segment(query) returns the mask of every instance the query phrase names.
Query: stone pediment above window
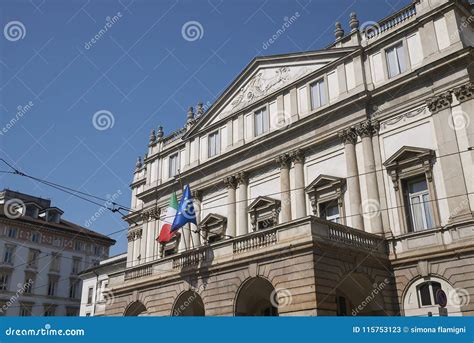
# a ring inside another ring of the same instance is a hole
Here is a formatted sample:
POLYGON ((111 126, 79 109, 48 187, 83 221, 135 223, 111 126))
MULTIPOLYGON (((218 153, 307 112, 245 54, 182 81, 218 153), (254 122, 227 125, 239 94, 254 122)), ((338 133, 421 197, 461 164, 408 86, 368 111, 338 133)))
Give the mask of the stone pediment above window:
POLYGON ((317 192, 319 193, 326 192, 336 189, 341 189, 345 184, 345 179, 343 178, 332 176, 321 174, 316 179, 311 182, 309 186, 305 188, 306 193, 317 192))
POLYGON ((278 224, 278 217, 281 207, 281 201, 279 200, 264 196, 259 196, 250 204, 248 208, 248 212, 250 215, 252 228, 254 231, 268 228, 274 226, 278 224))
POLYGON ((226 228, 227 224, 227 218, 218 214, 210 213, 203 219, 199 225, 202 233, 203 239, 211 243, 220 240, 225 237, 226 228))
POLYGON ((344 223, 344 210, 343 197, 346 181, 344 178, 322 174, 315 178, 305 190, 309 197, 313 213, 315 216, 340 223, 344 223))
POLYGON ((384 163, 384 165, 393 179, 397 178, 400 176, 408 176, 422 172, 425 172, 428 180, 431 180, 432 167, 436 158, 434 150, 425 148, 409 146, 403 146, 388 159, 384 163))

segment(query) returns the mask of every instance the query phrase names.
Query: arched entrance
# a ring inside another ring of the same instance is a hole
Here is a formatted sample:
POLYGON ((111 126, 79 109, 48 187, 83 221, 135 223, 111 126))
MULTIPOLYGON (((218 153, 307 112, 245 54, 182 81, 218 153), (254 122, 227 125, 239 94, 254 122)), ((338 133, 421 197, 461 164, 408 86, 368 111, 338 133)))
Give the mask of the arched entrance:
POLYGON ((259 277, 255 277, 246 281, 241 287, 238 293, 235 304, 235 316, 278 316, 278 310, 275 301, 271 300, 275 298, 275 290, 272 284, 264 278, 259 277))
POLYGON ((368 277, 361 273, 352 273, 340 282, 336 291, 336 295, 337 315, 344 316, 382 316, 387 315, 382 294, 385 288, 389 287, 389 285, 386 281, 387 279, 379 283, 371 283, 368 277))
POLYGON ((124 316, 143 316, 147 314, 147 310, 144 304, 139 301, 135 301, 129 305, 125 311, 124 316))
POLYGON ((200 295, 194 291, 189 290, 184 292, 179 295, 174 304, 172 312, 172 316, 205 316, 204 304, 200 295))

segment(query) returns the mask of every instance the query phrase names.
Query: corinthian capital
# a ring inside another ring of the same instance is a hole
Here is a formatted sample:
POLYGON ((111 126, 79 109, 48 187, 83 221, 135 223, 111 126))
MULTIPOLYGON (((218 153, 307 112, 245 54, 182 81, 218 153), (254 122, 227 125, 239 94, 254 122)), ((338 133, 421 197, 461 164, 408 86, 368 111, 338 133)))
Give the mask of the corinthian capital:
POLYGON ((357 134, 354 128, 350 127, 342 130, 338 132, 339 137, 345 145, 346 144, 355 144, 357 140, 357 134))
POLYGON ((304 155, 304 151, 300 149, 296 149, 291 153, 291 157, 295 164, 296 163, 303 163, 304 161, 305 156, 304 155))
POLYGON ((442 110, 450 107, 452 100, 452 96, 451 92, 446 92, 434 97, 427 100, 427 106, 431 113, 436 113, 442 110))
POLYGON ((233 188, 234 190, 237 186, 237 180, 235 176, 227 176, 223 181, 225 186, 228 188, 233 188))
POLYGON ((458 102, 463 102, 472 99, 474 94, 474 82, 469 83, 461 86, 454 89, 453 92, 458 100, 460 101, 458 102))
POLYGON ((372 136, 377 134, 380 127, 378 121, 374 120, 366 120, 360 123, 358 123, 355 127, 355 129, 357 133, 361 138, 368 137, 372 137, 372 136))
POLYGON ((246 185, 248 182, 248 174, 244 171, 237 173, 236 178, 238 185, 246 185))
POLYGON ((291 165, 291 157, 289 153, 285 153, 283 154, 278 156, 275 160, 278 165, 279 163, 280 168, 289 168, 291 165))

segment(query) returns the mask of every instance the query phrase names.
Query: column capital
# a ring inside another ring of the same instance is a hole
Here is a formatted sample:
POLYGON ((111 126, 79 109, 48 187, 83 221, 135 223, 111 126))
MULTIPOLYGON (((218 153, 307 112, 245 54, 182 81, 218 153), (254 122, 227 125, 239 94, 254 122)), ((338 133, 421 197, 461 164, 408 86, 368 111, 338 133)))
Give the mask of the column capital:
POLYGON ((427 106, 431 113, 436 113, 447 108, 449 108, 452 102, 452 94, 449 90, 448 92, 443 93, 431 98, 427 100, 427 106))
POLYGON ((338 135, 341 140, 343 143, 344 144, 355 144, 357 140, 357 134, 354 127, 349 127, 338 132, 338 135))
POLYGON ((289 169, 291 165, 291 157, 289 153, 286 153, 279 155, 275 160, 278 165, 279 163, 279 165, 281 169, 285 168, 289 169))
POLYGON ((380 125, 378 121, 369 119, 359 123, 355 126, 355 130, 356 132, 361 138, 370 137, 377 134, 380 127, 380 125))
POLYGON ((291 152, 291 157, 294 163, 303 163, 305 158, 305 155, 303 150, 301 149, 297 149, 291 152))
POLYGON ((192 190, 191 193, 192 197, 197 200, 200 201, 202 201, 202 191, 200 190, 192 190))
POLYGON ((237 180, 235 176, 232 175, 230 176, 225 177, 223 181, 225 186, 228 188, 236 189, 237 187, 237 180))
POLYGON ((236 177, 237 183, 239 185, 246 185, 248 182, 248 173, 244 171, 240 171, 242 172, 238 172, 235 177, 236 177))
POLYGON ((474 82, 470 82, 466 84, 453 89, 453 92, 460 103, 471 99, 474 97, 474 82))

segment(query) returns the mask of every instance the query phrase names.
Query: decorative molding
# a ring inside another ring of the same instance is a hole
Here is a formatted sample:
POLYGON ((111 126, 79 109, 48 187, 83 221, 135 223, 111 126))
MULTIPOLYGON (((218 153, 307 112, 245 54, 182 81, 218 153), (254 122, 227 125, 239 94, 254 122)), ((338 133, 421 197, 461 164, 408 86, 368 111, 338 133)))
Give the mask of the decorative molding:
POLYGON ((304 163, 305 155, 303 150, 301 149, 297 149, 291 152, 291 157, 294 163, 304 163))
POLYGON ((450 91, 449 91, 436 96, 431 98, 427 100, 427 106, 431 113, 436 113, 447 108, 449 108, 452 102, 452 95, 450 91))
POLYGON ((142 229, 140 228, 135 228, 131 230, 130 230, 127 235, 128 242, 133 241, 142 237, 142 229))
POLYGON ((382 123, 381 122, 382 129, 384 129, 401 121, 405 119, 408 119, 413 118, 424 112, 427 107, 426 106, 422 106, 422 107, 396 116, 387 120, 382 123))
POLYGON ((469 82, 469 83, 453 89, 453 93, 454 93, 459 102, 463 102, 472 99, 474 95, 474 84, 473 82, 469 82))
POLYGON ((354 127, 349 127, 351 128, 342 129, 344 130, 339 131, 338 135, 341 140, 343 144, 355 144, 357 140, 357 135, 356 131, 354 127))
POLYGON ((153 219, 157 220, 160 219, 160 213, 161 211, 159 207, 157 206, 155 206, 153 207, 145 209, 141 214, 143 222, 148 221, 153 219))
POLYGON ((248 183, 248 176, 247 172, 243 171, 236 174, 237 185, 247 185, 248 183))

